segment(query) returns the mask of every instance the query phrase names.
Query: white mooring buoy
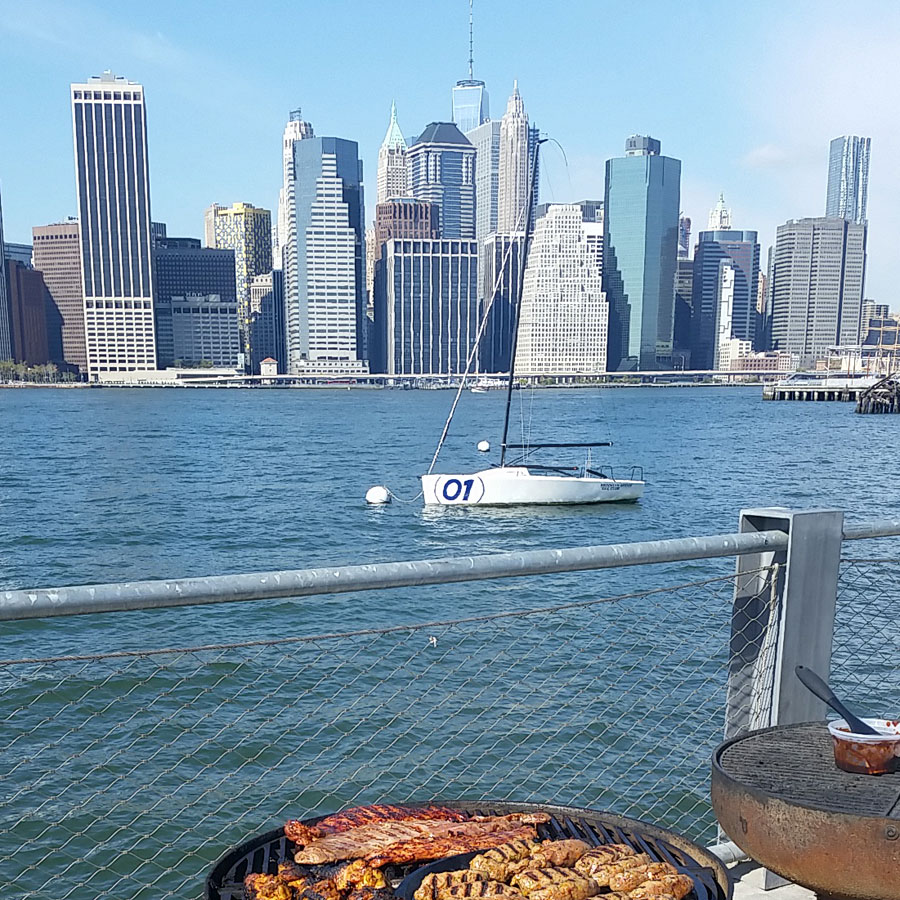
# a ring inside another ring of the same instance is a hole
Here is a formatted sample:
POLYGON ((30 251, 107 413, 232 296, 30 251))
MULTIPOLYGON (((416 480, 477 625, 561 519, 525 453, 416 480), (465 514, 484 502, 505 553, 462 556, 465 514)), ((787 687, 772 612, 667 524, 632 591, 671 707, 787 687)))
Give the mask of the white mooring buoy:
POLYGON ((490 449, 490 443, 486 440, 481 440, 477 445, 477 450, 481 452, 488 452, 490 449))
POLYGON ((391 495, 388 489, 383 486, 372 486, 366 493, 365 500, 368 504, 377 505, 389 504, 391 501, 391 495))

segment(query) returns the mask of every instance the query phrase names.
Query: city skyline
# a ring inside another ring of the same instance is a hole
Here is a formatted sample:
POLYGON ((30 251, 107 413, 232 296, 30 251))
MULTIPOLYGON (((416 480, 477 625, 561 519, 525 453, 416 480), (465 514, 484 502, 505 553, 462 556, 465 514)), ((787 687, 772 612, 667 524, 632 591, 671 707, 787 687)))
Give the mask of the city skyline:
MULTIPOLYGON (((22 125, 0 141, 0 178, 3 183, 7 241, 27 241, 32 226, 63 220, 75 211, 69 144, 61 127, 69 111, 58 87, 109 68, 147 85, 154 218, 168 222, 172 233, 200 234, 203 211, 210 203, 244 201, 275 210, 280 182, 278 155, 272 152, 289 110, 301 106, 320 131, 358 141, 367 176, 368 206, 375 200, 375 162, 391 100, 395 98, 411 135, 431 121, 451 120, 450 89, 468 73, 468 5, 462 2, 437 8, 428 55, 415 52, 396 69, 379 68, 377 84, 357 93, 323 74, 336 27, 317 10, 308 11, 308 26, 324 39, 283 73, 275 53, 267 53, 261 70, 270 80, 263 86, 257 73, 243 85, 214 58, 215 45, 233 25, 206 22, 207 31, 161 8, 118 19, 95 6, 72 7, 40 2, 30 5, 28 16, 5 16, 0 32, 18 39, 4 41, 0 54, 27 86, 6 98, 22 125), (217 143, 211 154, 204 131, 211 116, 220 119, 227 105, 246 121, 240 140, 217 143), (200 97, 185 90, 184 66, 190 73, 202 66, 214 85, 200 97), (77 41, 68 33, 88 10, 97 28, 77 41), (265 89, 248 104, 250 91, 265 89)), ((870 183, 867 296, 896 306, 891 291, 893 257, 888 247, 900 221, 898 194, 885 161, 900 147, 900 129, 888 120, 884 93, 897 90, 880 77, 891 35, 900 32, 900 15, 887 5, 864 71, 831 72, 827 54, 871 39, 863 21, 840 35, 837 3, 788 17, 776 38, 763 30, 761 10, 733 12, 734 23, 765 42, 743 41, 731 63, 752 70, 752 83, 730 107, 707 95, 697 117, 668 102, 672 85, 644 77, 611 83, 618 100, 599 123, 575 112, 584 104, 588 62, 568 58, 562 68, 551 51, 527 56, 519 50, 526 24, 508 21, 495 6, 475 5, 475 75, 497 99, 516 77, 535 120, 567 149, 568 171, 551 145, 542 161, 542 199, 561 203, 601 194, 603 162, 616 155, 624 135, 644 132, 662 139, 672 156, 683 161, 682 204, 684 214, 699 222, 722 190, 741 222, 759 232, 761 246, 773 243, 777 226, 788 219, 819 214, 827 176, 828 142, 843 134, 864 134, 876 144, 870 183), (806 65, 808 77, 785 85, 779 77, 786 66, 806 65), (790 43, 802 31, 804 41, 790 43)), ((658 4, 655 16, 630 17, 614 10, 603 10, 604 33, 615 36, 608 49, 613 61, 643 36, 663 66, 679 63, 686 76, 700 71, 690 54, 706 44, 691 28, 697 24, 697 5, 676 16, 658 4)), ((578 2, 553 16, 526 2, 526 20, 550 47, 576 40, 599 13, 578 2)), ((415 32, 413 22, 386 22, 375 10, 351 4, 353 31, 373 39, 399 28, 398 40, 415 32)), ((267 26, 281 10, 261 10, 257 30, 267 26)))

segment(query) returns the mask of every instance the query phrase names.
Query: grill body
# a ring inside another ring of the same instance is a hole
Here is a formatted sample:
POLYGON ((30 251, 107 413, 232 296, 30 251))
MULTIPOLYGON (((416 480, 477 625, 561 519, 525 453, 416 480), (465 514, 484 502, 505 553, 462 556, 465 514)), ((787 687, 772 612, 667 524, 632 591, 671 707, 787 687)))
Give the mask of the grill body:
POLYGON ((711 788, 712 804, 722 828, 739 847, 767 868, 793 882, 816 891, 822 896, 848 898, 852 900, 898 900, 900 889, 900 774, 875 776, 852 774, 839 770, 834 763, 831 738, 824 723, 807 723, 760 730, 725 742, 714 753, 711 788))
MULTIPOLYGON (((461 810, 471 815, 504 815, 515 812, 544 812, 552 817, 549 823, 537 827, 540 839, 578 838, 593 846, 610 843, 627 843, 638 852, 648 853, 654 860, 668 862, 694 879, 695 889, 685 900, 731 900, 733 887, 728 871, 717 857, 687 839, 665 829, 638 820, 589 809, 533 803, 477 801, 465 802, 437 800, 435 804, 461 810)), ((215 864, 206 881, 204 900, 241 900, 243 896, 243 878, 250 873, 276 873, 279 861, 292 857, 294 846, 285 836, 282 827, 256 836, 231 849, 215 864)), ((437 861, 425 866, 418 864, 396 868, 387 873, 392 882, 400 882, 395 891, 400 900, 410 900, 415 889, 428 871, 444 871, 465 866, 474 854, 463 854, 437 861)), ((323 817, 306 820, 306 824, 314 824, 323 817)))

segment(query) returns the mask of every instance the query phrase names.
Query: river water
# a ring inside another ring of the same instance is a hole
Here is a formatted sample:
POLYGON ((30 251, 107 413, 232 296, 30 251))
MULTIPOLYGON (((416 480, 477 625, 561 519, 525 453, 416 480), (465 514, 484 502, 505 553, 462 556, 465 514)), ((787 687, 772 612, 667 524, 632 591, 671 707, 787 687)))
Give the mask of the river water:
MULTIPOLYGON (((440 658, 426 657, 424 633, 333 639, 274 654, 272 648, 106 661, 6 666, 0 674, 15 741, 0 756, 0 776, 19 789, 0 817, 8 826, 6 852, 22 869, 21 896, 53 896, 44 840, 24 858, 21 845, 43 837, 46 818, 64 824, 66 853, 79 860, 113 847, 117 866, 75 864, 87 898, 102 888, 139 896, 152 875, 176 897, 224 847, 291 814, 382 796, 487 795, 566 801, 636 812, 698 836, 711 834, 705 782, 709 751, 720 735, 730 584, 606 606, 604 613, 571 613, 430 631, 440 658), (184 863, 185 839, 154 844, 153 835, 171 835, 179 814, 190 824, 192 861, 184 863), (690 724, 667 749, 630 724, 676 730, 690 724), (328 725, 300 740, 303 723, 321 719, 328 725), (231 802, 221 797, 221 772, 228 774, 231 802), (410 691, 421 701, 411 725, 410 691), (586 775, 600 757, 605 775, 586 775), (136 821, 146 840, 133 841, 136 821), (408 768, 431 745, 427 760, 408 768), (559 684, 573 693, 562 703, 559 684)), ((514 397, 513 436, 534 441, 612 440, 592 458, 623 475, 639 464, 649 485, 639 504, 537 509, 422 508, 421 500, 370 509, 362 500, 370 485, 385 484, 402 497, 414 499, 453 399, 448 391, 306 390, 0 390, 0 589, 246 572, 734 532, 741 507, 841 508, 855 521, 900 513, 900 498, 893 488, 900 416, 857 416, 849 403, 764 403, 759 387, 519 390, 514 397)), ((693 582, 733 571, 733 559, 328 597, 0 624, 0 660, 227 643, 350 631, 548 606, 693 582)), ((463 396, 436 471, 472 471, 497 457, 474 450, 482 438, 498 444, 505 394, 497 391, 463 396)))
MULTIPOLYGON (((0 589, 232 573, 641 540, 735 531, 741 507, 839 507, 856 520, 897 513, 900 496, 889 488, 896 463, 900 417, 855 415, 849 403, 764 403, 759 388, 685 388, 549 389, 515 392, 510 439, 614 442, 594 452, 594 463, 609 463, 620 476, 641 464, 648 485, 641 503, 553 509, 424 508, 419 501, 369 509, 362 500, 370 485, 386 484, 401 497, 412 498, 420 491, 417 475, 427 469, 453 398, 450 391, 304 390, 24 389, 0 391, 0 589)), ((586 575, 520 581, 514 593, 503 583, 304 600, 291 606, 292 630, 305 634, 542 605, 565 600, 586 575)), ((474 449, 481 438, 499 444, 505 393, 464 394, 435 471, 473 471, 497 457, 474 449)), ((171 614, 129 617, 129 622, 152 622, 158 638, 207 639, 211 627, 224 639, 266 634, 258 612, 232 606, 181 611, 170 635, 171 614)), ((105 629, 79 618, 58 626, 62 652, 106 650, 105 629)), ((643 571, 588 576, 595 589, 644 587, 643 571)), ((7 653, 28 652, 29 627, 9 627, 7 653)))

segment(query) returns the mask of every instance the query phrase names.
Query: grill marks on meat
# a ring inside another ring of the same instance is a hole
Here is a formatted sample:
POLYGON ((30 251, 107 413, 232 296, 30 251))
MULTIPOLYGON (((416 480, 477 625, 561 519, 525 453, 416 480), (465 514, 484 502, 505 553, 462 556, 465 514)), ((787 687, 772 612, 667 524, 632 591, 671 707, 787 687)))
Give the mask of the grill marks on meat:
POLYGON ((482 898, 498 898, 498 900, 525 900, 524 895, 513 887, 496 881, 475 881, 467 883, 452 885, 441 891, 438 895, 439 900, 478 900, 482 898))
POLYGON ((360 826, 379 822, 396 821, 410 821, 422 819, 454 821, 466 821, 469 817, 461 811, 435 805, 420 807, 386 804, 378 804, 370 806, 350 808, 342 812, 326 817, 314 825, 306 825, 300 820, 289 820, 285 826, 285 833, 288 838, 296 843, 304 846, 316 839, 331 834, 341 833, 360 826))
MULTIPOLYGON (((550 820, 545 814, 513 814, 508 816, 476 817, 460 822, 435 819, 424 819, 400 821, 383 821, 355 827, 315 839, 295 854, 295 861, 302 864, 318 864, 356 858, 365 858, 374 866, 425 859, 434 859, 452 852, 464 852, 467 848, 460 840, 516 828, 526 828, 527 832, 515 834, 511 837, 535 836, 536 832, 532 823, 550 820), (440 849, 430 852, 426 845, 430 842, 440 849), (450 840, 449 850, 443 850, 445 838, 450 840)), ((467 849, 475 850, 494 845, 512 838, 505 836, 499 841, 476 843, 467 849)))
POLYGON ((526 861, 530 860, 532 853, 539 845, 536 840, 513 840, 502 844, 472 859, 469 865, 469 869, 475 872, 482 873, 489 879, 500 881, 507 881, 517 872, 528 865, 526 861), (520 865, 525 861, 525 866, 520 865))
POLYGON ((590 876, 602 887, 607 886, 614 890, 611 885, 611 878, 626 871, 644 867, 650 864, 652 860, 648 854, 635 855, 622 857, 614 862, 597 868, 590 876))
POLYGON ((487 880, 485 876, 480 872, 468 870, 455 870, 450 872, 431 873, 425 876, 414 894, 414 900, 438 900, 440 894, 448 888, 455 885, 487 880))
POLYGON ((626 857, 633 857, 637 855, 634 849, 625 844, 606 844, 589 849, 574 865, 575 870, 584 875, 591 876, 602 867, 613 863, 626 857))
POLYGON ((630 892, 645 882, 653 880, 659 880, 662 876, 678 874, 677 869, 665 862, 661 862, 638 867, 634 867, 611 875, 609 881, 609 886, 612 891, 630 892))
POLYGON ((531 868, 541 869, 551 867, 571 867, 590 849, 588 844, 578 839, 567 839, 556 841, 546 841, 538 845, 531 853, 531 868))
POLYGON ((512 880, 513 885, 519 888, 529 900, 585 900, 599 893, 600 887, 593 879, 584 876, 571 868, 552 868, 542 870, 530 869, 515 875, 512 880))
POLYGON ((656 876, 644 882, 630 892, 630 897, 634 900, 681 900, 694 888, 693 880, 687 874, 669 872, 660 876, 656 876))
MULTIPOLYGON (((533 825, 524 825, 507 830, 486 830, 476 831, 472 829, 462 832, 450 833, 443 837, 423 838, 390 845, 376 855, 367 857, 368 862, 374 866, 383 866, 391 863, 398 864, 409 862, 436 859, 452 855, 491 848, 510 841, 532 839, 537 835, 533 825)), ((491 823, 481 823, 484 827, 491 823)))

